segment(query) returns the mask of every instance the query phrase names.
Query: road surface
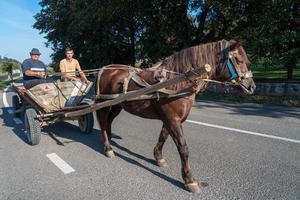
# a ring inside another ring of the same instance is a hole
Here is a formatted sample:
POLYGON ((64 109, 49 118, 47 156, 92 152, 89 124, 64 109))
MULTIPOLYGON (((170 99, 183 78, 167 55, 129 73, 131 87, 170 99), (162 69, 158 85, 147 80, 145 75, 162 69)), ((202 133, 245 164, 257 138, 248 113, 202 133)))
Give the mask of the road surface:
POLYGON ((300 200, 300 109, 258 105, 254 104, 233 104, 218 102, 198 102, 194 107, 187 121, 183 125, 190 151, 190 159, 194 175, 203 186, 201 194, 192 194, 185 190, 180 174, 180 159, 173 141, 169 138, 163 151, 168 163, 168 167, 160 168, 155 165, 152 154, 162 125, 161 121, 142 119, 122 111, 113 124, 113 146, 117 157, 110 159, 104 156, 101 146, 101 133, 95 120, 94 131, 89 135, 80 134, 77 122, 61 122, 42 129, 43 133, 40 144, 36 146, 27 145, 24 129, 23 119, 13 118, 11 107, 11 96, 13 92, 9 90, 0 94, 1 100, 0 121, 1 125, 0 138, 0 199, 71 199, 203 199, 281 199, 300 200))

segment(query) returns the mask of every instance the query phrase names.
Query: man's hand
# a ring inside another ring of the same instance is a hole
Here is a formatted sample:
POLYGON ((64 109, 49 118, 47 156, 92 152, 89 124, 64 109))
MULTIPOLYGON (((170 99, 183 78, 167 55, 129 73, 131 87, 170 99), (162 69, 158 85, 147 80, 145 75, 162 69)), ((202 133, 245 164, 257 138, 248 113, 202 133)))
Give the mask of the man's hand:
POLYGON ((43 78, 45 78, 47 75, 47 73, 45 72, 37 72, 37 76, 43 78))
POLYGON ((75 77, 70 77, 72 81, 78 82, 79 80, 80 82, 80 79, 75 77))
POLYGON ((47 73, 42 71, 36 72, 38 71, 26 70, 25 73, 26 76, 36 77, 45 78, 47 75, 47 73))

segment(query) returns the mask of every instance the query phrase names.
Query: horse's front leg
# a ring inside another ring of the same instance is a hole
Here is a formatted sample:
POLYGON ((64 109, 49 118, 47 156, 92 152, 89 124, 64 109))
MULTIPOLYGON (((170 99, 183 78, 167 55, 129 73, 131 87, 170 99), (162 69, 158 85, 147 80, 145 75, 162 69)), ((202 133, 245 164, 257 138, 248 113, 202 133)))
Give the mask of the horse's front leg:
POLYGON ((189 159, 189 152, 185 137, 184 136, 182 128, 181 122, 177 121, 171 121, 168 126, 168 129, 171 136, 177 147, 178 151, 180 155, 182 167, 182 177, 185 183, 185 185, 190 192, 198 193, 200 192, 200 188, 198 183, 194 177, 193 177, 191 168, 189 162, 188 157, 189 159))
POLYGON ((107 157, 111 158, 114 157, 114 153, 112 148, 110 144, 108 134, 110 134, 110 124, 108 123, 109 109, 105 108, 104 109, 98 110, 96 111, 97 119, 99 123, 101 130, 102 136, 102 140, 104 151, 107 157))
POLYGON ((162 155, 162 150, 163 146, 165 143, 168 137, 169 133, 165 126, 163 124, 162 130, 161 130, 158 142, 155 147, 154 150, 154 157, 156 160, 159 167, 166 167, 167 165, 167 163, 165 159, 162 155))

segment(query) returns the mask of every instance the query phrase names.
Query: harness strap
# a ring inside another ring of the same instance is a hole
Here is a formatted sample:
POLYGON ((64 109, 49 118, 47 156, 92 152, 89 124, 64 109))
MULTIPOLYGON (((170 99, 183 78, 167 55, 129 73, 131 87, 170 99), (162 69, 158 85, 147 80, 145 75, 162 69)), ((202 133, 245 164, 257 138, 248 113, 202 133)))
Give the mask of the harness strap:
POLYGON ((96 85, 97 88, 96 95, 99 95, 100 93, 100 82, 101 76, 104 71, 105 67, 103 68, 100 70, 99 69, 97 81, 97 87, 96 85))
POLYGON ((135 73, 134 73, 132 77, 132 80, 139 85, 145 87, 152 86, 150 84, 145 81, 145 80, 135 73))
POLYGON ((232 76, 228 79, 231 80, 238 77, 238 76, 232 64, 230 59, 228 59, 226 63, 227 68, 228 68, 231 75, 232 76))
POLYGON ((123 93, 124 93, 126 94, 128 89, 128 85, 130 81, 136 72, 134 68, 129 68, 128 71, 128 75, 125 79, 124 77, 123 89, 123 93))
MULTIPOLYGON (((127 92, 129 82, 132 80, 137 84, 142 87, 148 87, 152 85, 150 84, 137 74, 138 70, 137 72, 136 68, 131 68, 128 75, 127 79, 124 80, 124 86, 122 87, 126 88, 126 91, 122 91, 125 93, 127 92)), ((161 89, 157 91, 163 93, 170 95, 171 94, 175 94, 178 93, 174 90, 171 90, 164 88, 161 89)), ((163 81, 167 80, 166 75, 167 71, 165 70, 163 70, 161 74, 162 76, 162 77, 159 81, 159 82, 163 82, 163 81)))

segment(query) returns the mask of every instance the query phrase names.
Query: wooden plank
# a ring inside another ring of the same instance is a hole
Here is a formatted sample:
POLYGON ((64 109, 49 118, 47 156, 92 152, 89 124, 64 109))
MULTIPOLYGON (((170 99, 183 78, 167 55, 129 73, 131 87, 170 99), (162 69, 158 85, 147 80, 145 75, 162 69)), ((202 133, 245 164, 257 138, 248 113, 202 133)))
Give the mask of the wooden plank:
POLYGON ((175 84, 189 80, 193 80, 199 78, 207 78, 207 74, 211 69, 210 65, 206 64, 206 65, 197 68, 184 74, 179 75, 176 77, 163 82, 152 85, 152 86, 137 90, 133 91, 129 91, 129 92, 115 99, 106 101, 103 102, 90 105, 90 107, 83 109, 75 111, 67 112, 65 113, 65 117, 75 117, 83 115, 105 107, 108 107, 114 105, 119 104, 125 101, 138 97, 142 95, 151 93, 159 90, 160 89, 168 87, 175 84))

